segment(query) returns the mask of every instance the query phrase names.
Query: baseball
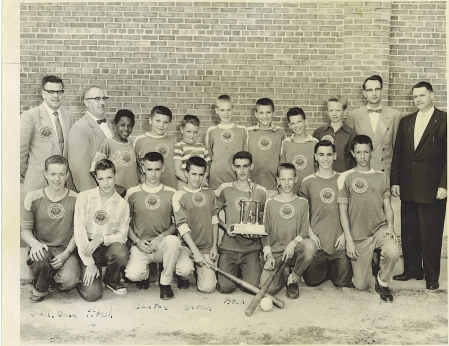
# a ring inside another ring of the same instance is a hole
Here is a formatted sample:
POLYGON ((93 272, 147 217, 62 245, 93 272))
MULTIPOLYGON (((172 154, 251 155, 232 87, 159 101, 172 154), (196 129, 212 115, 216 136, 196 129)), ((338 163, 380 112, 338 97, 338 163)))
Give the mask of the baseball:
POLYGON ((273 306, 273 304, 272 300, 268 297, 263 297, 265 298, 262 298, 259 305, 261 309, 261 310, 266 311, 266 312, 271 310, 273 306))

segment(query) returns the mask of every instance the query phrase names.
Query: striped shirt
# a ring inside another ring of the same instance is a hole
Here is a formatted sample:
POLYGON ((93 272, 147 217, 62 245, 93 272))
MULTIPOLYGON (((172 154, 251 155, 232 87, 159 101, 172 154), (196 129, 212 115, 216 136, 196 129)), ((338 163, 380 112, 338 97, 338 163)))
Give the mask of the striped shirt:
POLYGON ((207 147, 203 143, 188 144, 183 141, 179 141, 181 142, 176 143, 174 147, 174 160, 182 160, 182 170, 185 170, 187 160, 191 157, 197 156, 203 158, 206 162, 210 162, 211 160, 207 147))
POLYGON ((78 196, 75 207, 74 228, 75 240, 80 257, 85 266, 96 263, 92 256, 85 256, 83 252, 89 241, 97 237, 103 237, 105 247, 115 242, 125 243, 128 237, 129 219, 129 205, 115 190, 113 195, 107 200, 105 204, 102 204, 99 190, 99 186, 93 189, 81 192, 78 196))
POLYGON ((67 246, 73 235, 73 222, 75 206, 77 194, 69 189, 66 196, 60 200, 55 202, 51 201, 45 194, 45 189, 40 189, 31 192, 26 195, 21 215, 20 230, 30 230, 38 241, 49 246, 67 246))

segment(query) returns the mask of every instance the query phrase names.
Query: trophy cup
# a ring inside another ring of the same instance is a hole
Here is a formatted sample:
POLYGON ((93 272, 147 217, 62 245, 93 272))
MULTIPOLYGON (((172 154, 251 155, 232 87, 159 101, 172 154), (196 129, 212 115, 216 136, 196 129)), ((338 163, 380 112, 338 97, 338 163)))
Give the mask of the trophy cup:
POLYGON ((259 215, 260 201, 253 200, 253 189, 255 188, 256 184, 248 180, 249 186, 249 200, 240 200, 240 222, 233 225, 233 229, 230 233, 235 234, 261 235, 266 235, 264 225, 259 223, 259 215), (249 209, 247 221, 245 224, 244 217, 245 209, 249 209))

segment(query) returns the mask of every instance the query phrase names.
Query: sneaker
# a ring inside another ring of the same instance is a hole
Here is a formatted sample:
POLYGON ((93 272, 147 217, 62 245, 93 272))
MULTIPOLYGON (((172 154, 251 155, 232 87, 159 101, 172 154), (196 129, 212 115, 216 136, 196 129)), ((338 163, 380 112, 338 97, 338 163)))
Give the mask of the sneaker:
POLYGON ((32 303, 38 303, 43 301, 45 297, 46 296, 39 297, 41 296, 37 296, 32 293, 31 294, 29 298, 29 301, 32 303))
POLYGON ((380 295, 380 297, 383 301, 388 302, 393 302, 393 297, 392 293, 389 288, 390 287, 385 287, 379 284, 377 277, 376 278, 375 289, 380 295))
POLYGON ((160 297, 162 300, 166 300, 170 299, 174 297, 174 294, 172 290, 170 285, 159 285, 160 287, 160 297))
POLYGON ((190 283, 189 279, 185 279, 179 276, 178 275, 177 281, 177 285, 179 289, 188 289, 190 285, 190 283))
POLYGON ((299 296, 299 288, 297 283, 290 283, 287 288, 287 298, 292 299, 297 299, 299 296))
POLYGON ((106 287, 111 290, 114 294, 119 295, 125 295, 127 294, 127 290, 126 287, 125 287, 120 284, 119 285, 105 284, 106 287))
POLYGON ((147 290, 149 287, 149 283, 150 285, 149 279, 145 279, 147 280, 144 280, 136 282, 136 287, 140 290, 147 290))

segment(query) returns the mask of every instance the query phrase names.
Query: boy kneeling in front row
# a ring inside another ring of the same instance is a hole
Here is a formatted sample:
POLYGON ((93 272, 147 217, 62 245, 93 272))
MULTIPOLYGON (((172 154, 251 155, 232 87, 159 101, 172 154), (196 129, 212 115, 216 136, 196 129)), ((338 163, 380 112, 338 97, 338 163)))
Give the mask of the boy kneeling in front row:
POLYGON ((380 297, 383 301, 392 302, 393 296, 389 288, 389 284, 392 280, 392 272, 399 257, 396 235, 394 231, 394 220, 390 197, 390 184, 387 175, 371 168, 370 163, 373 147, 372 141, 367 135, 357 135, 351 143, 351 152, 358 164, 355 168, 342 173, 337 181, 338 189, 338 199, 340 214, 340 221, 346 238, 346 253, 352 261, 353 283, 358 290, 369 289, 372 276, 372 268, 371 264, 374 250, 380 248, 380 269, 375 279, 375 290, 380 293, 380 297))
POLYGON ((29 299, 31 303, 42 302, 52 286, 55 291, 68 291, 72 289, 80 282, 81 272, 78 257, 74 251, 76 247, 73 232, 73 219, 77 194, 64 186, 70 174, 68 160, 60 155, 55 155, 48 158, 45 162, 45 168, 44 175, 48 183, 47 187, 31 192, 26 195, 21 215, 21 239, 30 246, 29 258, 27 263, 31 270, 33 278, 33 290, 29 299))
POLYGON ((312 260, 317 249, 316 243, 307 237, 309 225, 309 210, 307 200, 296 195, 293 191, 296 180, 296 170, 294 165, 289 163, 284 163, 279 166, 277 181, 280 186, 280 193, 279 195, 267 200, 264 213, 264 220, 265 230, 268 235, 262 238, 263 251, 266 261, 261 275, 260 286, 264 283, 281 260, 285 260, 292 269, 291 274, 286 278, 285 271, 282 271, 278 277, 270 286, 267 291, 270 294, 274 295, 280 291, 283 286, 287 285, 287 297, 291 299, 297 299, 299 295, 298 281, 312 260))
POLYGON ((77 288, 80 295, 87 301, 94 301, 102 298, 102 266, 107 266, 104 281, 106 287, 118 295, 123 295, 127 293, 127 289, 121 284, 121 274, 125 267, 129 256, 129 251, 125 244, 128 235, 129 219, 129 205, 115 190, 115 166, 110 160, 102 159, 95 165, 95 176, 99 186, 93 189, 81 192, 78 196, 75 207, 75 215, 74 226, 75 240, 82 263, 82 282, 77 288))

